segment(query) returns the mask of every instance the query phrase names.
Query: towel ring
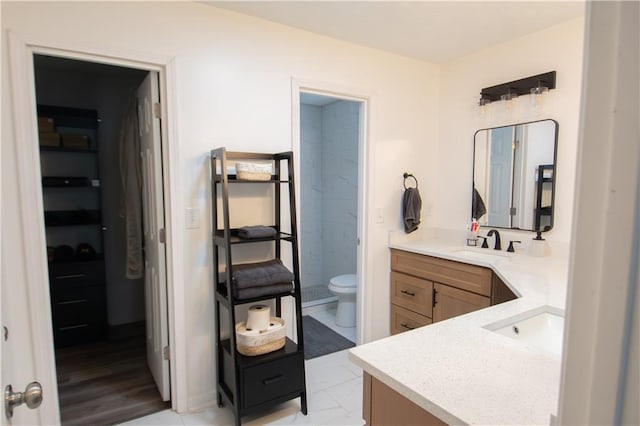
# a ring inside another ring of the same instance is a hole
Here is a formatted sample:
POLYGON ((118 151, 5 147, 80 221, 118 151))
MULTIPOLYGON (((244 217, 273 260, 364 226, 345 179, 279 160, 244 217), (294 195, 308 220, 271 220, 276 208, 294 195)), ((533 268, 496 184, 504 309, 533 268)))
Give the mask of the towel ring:
POLYGON ((408 178, 412 178, 414 180, 416 190, 418 187, 418 182, 415 176, 409 173, 405 172, 403 175, 404 179, 403 184, 403 186, 405 190, 407 189, 406 182, 408 178))

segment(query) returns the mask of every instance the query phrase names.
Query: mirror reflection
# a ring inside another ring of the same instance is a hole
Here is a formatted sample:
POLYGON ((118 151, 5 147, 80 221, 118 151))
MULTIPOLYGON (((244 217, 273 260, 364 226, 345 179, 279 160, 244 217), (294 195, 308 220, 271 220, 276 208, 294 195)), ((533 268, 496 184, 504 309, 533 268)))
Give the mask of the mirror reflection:
POLYGON ((495 128, 478 130, 474 138, 474 161, 471 215, 483 226, 537 231, 549 231, 553 225, 556 149, 558 129, 558 122, 549 119, 545 120, 495 128))

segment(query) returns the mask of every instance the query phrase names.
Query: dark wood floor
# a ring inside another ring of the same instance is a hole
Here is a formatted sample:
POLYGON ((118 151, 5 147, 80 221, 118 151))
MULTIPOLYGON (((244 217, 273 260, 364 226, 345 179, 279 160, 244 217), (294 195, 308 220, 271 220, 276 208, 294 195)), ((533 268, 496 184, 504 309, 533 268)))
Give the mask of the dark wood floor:
POLYGON ((147 366, 144 336, 134 336, 113 341, 56 349, 56 360, 59 397, 62 425, 110 425, 130 420, 169 408, 171 403, 162 401, 158 390, 147 366))

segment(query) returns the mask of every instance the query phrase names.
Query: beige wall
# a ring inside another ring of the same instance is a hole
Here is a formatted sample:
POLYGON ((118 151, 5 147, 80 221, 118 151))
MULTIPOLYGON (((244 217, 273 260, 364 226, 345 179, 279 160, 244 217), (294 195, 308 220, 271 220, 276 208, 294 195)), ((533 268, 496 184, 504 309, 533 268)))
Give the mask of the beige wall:
MULTIPOLYGON (((176 331, 186 337, 189 409, 212 404, 214 400, 213 305, 211 257, 208 151, 221 145, 233 150, 260 151, 291 150, 291 77, 353 88, 371 96, 370 134, 373 151, 371 204, 383 209, 385 223, 372 225, 370 239, 374 266, 365 285, 372 295, 368 311, 377 313, 365 326, 365 339, 381 338, 388 333, 388 263, 387 230, 400 230, 400 203, 403 171, 424 170, 418 174, 428 201, 436 193, 436 148, 438 137, 439 66, 360 47, 195 3, 163 2, 81 2, 59 3, 2 2, 2 27, 16 33, 42 39, 124 51, 175 57, 176 69, 178 142, 180 163, 170 165, 178 168, 181 178, 178 215, 187 207, 199 207, 202 215, 199 229, 181 231, 182 239, 179 244, 185 259, 184 274, 175 285, 184 287, 186 329, 176 331)), ((8 182, 15 182, 17 175, 14 150, 6 36, 2 46, 3 228, 11 230, 12 239, 20 240, 19 217, 5 213, 5 206, 17 205, 17 191, 8 182)), ((29 262, 8 245, 3 237, 2 261, 15 266, 2 274, 5 283, 23 283, 29 262)))
MULTIPOLYGON (((372 155, 371 200, 366 214, 371 222, 370 247, 373 265, 365 285, 371 297, 365 309, 375 313, 364 327, 366 341, 388 335, 388 231, 401 231, 400 206, 403 171, 413 172, 419 180, 425 208, 423 225, 460 229, 468 222, 472 156, 472 135, 479 128, 529 120, 526 111, 508 121, 480 122, 476 103, 480 88, 550 70, 558 70, 558 86, 547 116, 560 122, 556 226, 549 238, 567 242, 570 234, 579 107, 582 53, 582 18, 486 50, 442 67, 342 42, 195 3, 159 2, 2 3, 2 28, 41 39, 174 57, 176 62, 178 163, 170 166, 178 168, 181 179, 178 215, 187 207, 198 207, 203 214, 199 229, 181 231, 179 244, 185 259, 184 274, 175 285, 184 287, 186 329, 177 331, 185 336, 188 349, 187 384, 190 410, 214 403, 213 304, 209 213, 208 151, 221 145, 233 150, 278 151, 291 149, 291 77, 355 89, 371 96, 370 132, 372 155), (376 208, 383 210, 384 223, 375 223, 376 208)), ((5 206, 17 205, 16 176, 6 38, 2 47, 2 182, 2 226, 10 232, 3 237, 2 261, 15 267, 3 271, 4 283, 22 283, 29 263, 7 244, 7 237, 20 240, 19 216, 6 211, 5 206)))
MULTIPOLYGON (((473 54, 446 65, 442 69, 440 124, 438 163, 438 182, 447 184, 440 184, 435 198, 434 219, 435 225, 442 228, 461 229, 468 223, 470 215, 470 191, 472 179, 473 151, 473 138, 475 130, 549 118, 559 121, 556 202, 553 230, 546 234, 547 239, 568 243, 570 237, 579 118, 582 69, 584 19, 578 18, 473 54), (481 114, 477 102, 482 88, 546 72, 553 70, 557 71, 556 89, 549 92, 544 102, 542 111, 529 107, 530 96, 520 96, 509 114, 505 109, 505 102, 491 103, 485 114, 481 114)), ((510 235, 521 237, 526 245, 532 233, 514 232, 510 235)))

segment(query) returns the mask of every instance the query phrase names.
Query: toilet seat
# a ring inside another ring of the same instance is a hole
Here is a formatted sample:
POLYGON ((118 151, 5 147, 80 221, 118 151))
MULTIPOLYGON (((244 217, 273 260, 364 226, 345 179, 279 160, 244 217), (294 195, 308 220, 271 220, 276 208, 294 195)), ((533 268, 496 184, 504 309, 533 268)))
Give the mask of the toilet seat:
POLYGON ((346 291, 352 288, 355 292, 356 284, 356 274, 345 274, 334 277, 330 279, 330 285, 337 287, 346 291))

